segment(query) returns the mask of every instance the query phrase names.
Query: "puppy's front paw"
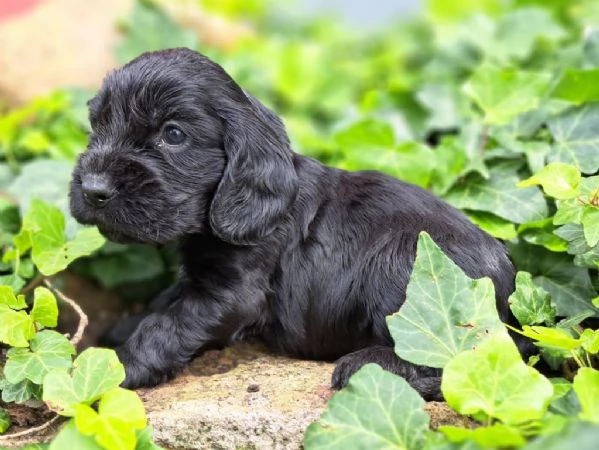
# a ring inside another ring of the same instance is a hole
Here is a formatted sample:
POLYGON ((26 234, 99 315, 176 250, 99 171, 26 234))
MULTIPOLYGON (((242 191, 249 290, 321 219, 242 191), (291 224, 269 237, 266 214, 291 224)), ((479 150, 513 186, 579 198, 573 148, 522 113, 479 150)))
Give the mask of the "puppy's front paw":
POLYGON ((143 387, 153 387, 170 379, 174 375, 174 371, 160 371, 152 368, 145 364, 139 359, 124 345, 119 347, 115 350, 119 358, 125 369, 126 377, 121 386, 128 389, 135 389, 143 387))
POLYGON ((351 376, 359 370, 365 363, 361 358, 355 358, 356 355, 352 353, 344 356, 337 360, 337 364, 332 375, 331 385, 333 389, 339 390, 345 387, 348 383, 351 376))

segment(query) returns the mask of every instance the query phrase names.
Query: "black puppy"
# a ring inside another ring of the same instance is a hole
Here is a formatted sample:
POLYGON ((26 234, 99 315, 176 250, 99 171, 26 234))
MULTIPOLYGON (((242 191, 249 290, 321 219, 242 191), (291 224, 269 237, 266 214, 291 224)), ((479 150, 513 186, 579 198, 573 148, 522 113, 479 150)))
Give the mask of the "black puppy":
POLYGON ((401 307, 414 260, 418 233, 425 229, 435 241, 471 278, 490 276, 496 286, 498 311, 504 321, 514 323, 506 301, 514 286, 514 270, 503 245, 472 224, 457 210, 422 189, 377 172, 349 172, 327 167, 316 161, 293 153, 281 119, 240 88, 218 65, 192 50, 176 49, 144 54, 107 76, 98 94, 89 102, 92 131, 87 151, 82 154, 74 171, 71 190, 71 214, 82 223, 96 225, 110 240, 161 243, 179 239, 183 266, 177 283, 162 295, 169 307, 145 318, 125 344, 117 350, 127 372, 126 387, 152 386, 170 378, 201 350, 256 336, 265 341, 274 351, 302 358, 339 361, 331 384, 340 389, 363 364, 373 362, 406 378, 426 398, 439 398, 439 371, 410 364, 396 357, 384 318, 401 307))

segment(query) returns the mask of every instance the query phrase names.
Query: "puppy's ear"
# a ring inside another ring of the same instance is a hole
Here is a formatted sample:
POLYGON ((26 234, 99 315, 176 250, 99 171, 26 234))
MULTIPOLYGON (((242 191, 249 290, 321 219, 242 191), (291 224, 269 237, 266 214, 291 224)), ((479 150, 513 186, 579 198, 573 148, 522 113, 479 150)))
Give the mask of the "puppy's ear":
POLYGON ((236 101, 230 95, 215 108, 224 125, 224 134, 223 139, 227 162, 223 176, 212 201, 210 213, 210 222, 213 232, 223 240, 236 244, 254 244, 273 231, 288 211, 297 194, 298 188, 298 179, 293 163, 293 155, 283 123, 277 116, 248 94, 236 89, 236 101))

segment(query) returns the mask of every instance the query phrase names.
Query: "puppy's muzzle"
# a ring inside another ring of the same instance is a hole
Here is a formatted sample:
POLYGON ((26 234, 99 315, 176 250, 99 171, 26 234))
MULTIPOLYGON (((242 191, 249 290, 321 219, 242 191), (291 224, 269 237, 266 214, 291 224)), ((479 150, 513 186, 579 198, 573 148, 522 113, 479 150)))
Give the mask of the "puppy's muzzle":
POLYGON ((82 177, 81 183, 81 187, 84 200, 91 206, 95 208, 101 208, 105 206, 115 197, 117 192, 115 187, 112 184, 109 178, 104 174, 89 174, 82 177))

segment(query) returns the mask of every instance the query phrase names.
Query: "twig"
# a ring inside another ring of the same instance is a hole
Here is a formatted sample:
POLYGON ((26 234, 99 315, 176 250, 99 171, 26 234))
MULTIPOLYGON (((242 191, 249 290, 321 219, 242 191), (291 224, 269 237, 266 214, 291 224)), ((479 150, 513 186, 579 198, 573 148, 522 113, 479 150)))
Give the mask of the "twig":
POLYGON ((45 278, 43 282, 47 287, 55 292, 59 298, 70 305, 75 311, 79 316, 79 322, 78 327, 70 342, 75 346, 79 343, 83 336, 84 331, 87 326, 89 322, 87 316, 78 304, 73 300, 69 298, 64 294, 60 290, 53 286, 49 279, 45 278))
POLYGON ((26 286, 21 289, 20 293, 22 294, 26 294, 38 286, 43 282, 45 278, 44 277, 41 273, 37 273, 39 274, 29 282, 26 286))
POLYGON ((31 435, 44 430, 49 427, 63 416, 56 415, 49 420, 45 422, 39 426, 32 428, 19 432, 6 435, 0 435, 0 441, 4 441, 15 438, 18 438, 31 435))

